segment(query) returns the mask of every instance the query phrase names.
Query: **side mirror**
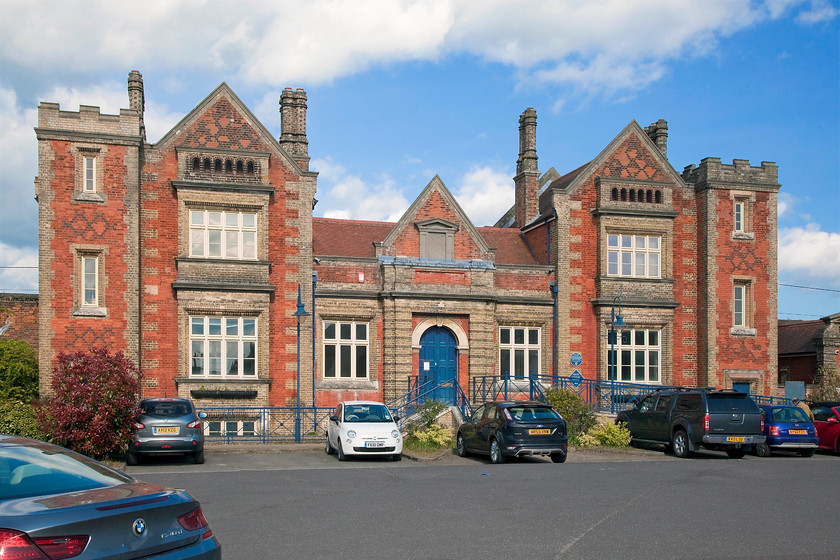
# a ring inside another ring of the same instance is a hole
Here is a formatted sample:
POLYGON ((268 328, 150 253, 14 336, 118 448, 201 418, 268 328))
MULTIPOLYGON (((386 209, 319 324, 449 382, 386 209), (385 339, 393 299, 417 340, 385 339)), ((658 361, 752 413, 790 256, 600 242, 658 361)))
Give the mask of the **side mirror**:
POLYGON ((339 420, 338 416, 334 415, 333 416, 329 416, 331 417, 329 418, 331 422, 338 423, 339 421, 339 420))
POLYGON ((207 417, 207 413, 203 412, 199 412, 198 417, 202 419, 205 419, 207 417))
POLYGON ((395 423, 400 421, 401 417, 397 416, 395 416, 394 415, 393 420, 395 423))
POLYGON ((829 417, 827 420, 828 423, 838 423, 838 419, 835 417, 829 417))

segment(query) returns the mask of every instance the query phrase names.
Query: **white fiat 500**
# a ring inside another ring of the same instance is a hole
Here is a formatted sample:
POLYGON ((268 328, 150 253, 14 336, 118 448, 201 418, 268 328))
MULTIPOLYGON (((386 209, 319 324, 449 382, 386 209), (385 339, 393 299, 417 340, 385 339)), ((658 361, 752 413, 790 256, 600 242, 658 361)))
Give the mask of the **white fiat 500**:
POLYGON ((337 453, 338 460, 343 461, 350 455, 367 456, 386 456, 395 461, 400 461, 403 445, 402 438, 396 422, 399 418, 393 416, 387 407, 382 403, 369 401, 347 401, 339 403, 328 424, 326 443, 326 452, 330 454, 337 453))

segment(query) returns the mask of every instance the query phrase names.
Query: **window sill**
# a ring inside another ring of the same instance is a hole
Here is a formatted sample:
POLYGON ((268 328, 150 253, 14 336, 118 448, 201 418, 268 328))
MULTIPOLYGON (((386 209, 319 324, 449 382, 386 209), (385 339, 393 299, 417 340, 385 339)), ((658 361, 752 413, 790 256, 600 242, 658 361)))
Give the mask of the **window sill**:
POLYGON ((751 241, 755 239, 755 233, 739 232, 732 232, 731 238, 734 240, 749 240, 751 241))
POLYGON ((730 335, 734 336, 751 337, 755 337, 757 333, 756 329, 752 328, 738 327, 734 327, 730 329, 730 335))
POLYGON ((379 390, 379 382, 363 379, 352 379, 348 378, 342 379, 323 379, 316 381, 316 389, 329 390, 379 390))
POLYGON ((105 201, 104 197, 101 194, 93 192, 77 192, 73 197, 75 201, 88 202, 104 203, 105 201))
POLYGON ((107 317, 107 308, 101 307, 82 307, 75 309, 71 314, 76 317, 107 317))

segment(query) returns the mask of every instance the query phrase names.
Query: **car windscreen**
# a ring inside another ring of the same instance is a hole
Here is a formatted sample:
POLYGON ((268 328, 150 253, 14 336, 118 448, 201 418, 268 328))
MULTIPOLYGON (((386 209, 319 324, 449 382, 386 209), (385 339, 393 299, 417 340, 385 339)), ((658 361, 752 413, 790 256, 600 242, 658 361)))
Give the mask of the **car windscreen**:
POLYGON ((356 404, 349 404, 344 406, 344 421, 349 422, 393 422, 390 412, 384 405, 356 404))
POLYGON ((803 410, 797 407, 774 407, 771 412, 771 417, 774 422, 784 423, 811 422, 805 414, 803 410))
POLYGON ((187 402, 142 402, 141 409, 143 414, 152 416, 169 417, 176 417, 188 415, 192 412, 191 407, 187 402))
POLYGON ((31 446, 11 445, 0 447, 0 501, 35 496, 56 494, 108 487, 124 483, 133 482, 133 479, 83 456, 52 446, 31 446))
POLYGON ((535 406, 513 406, 505 409, 506 411, 514 421, 520 421, 524 422, 533 421, 553 421, 558 419, 558 414, 552 408, 535 406))
POLYGON ((708 393, 709 412, 727 412, 750 413, 758 413, 759 409, 752 399, 747 394, 718 394, 708 393))

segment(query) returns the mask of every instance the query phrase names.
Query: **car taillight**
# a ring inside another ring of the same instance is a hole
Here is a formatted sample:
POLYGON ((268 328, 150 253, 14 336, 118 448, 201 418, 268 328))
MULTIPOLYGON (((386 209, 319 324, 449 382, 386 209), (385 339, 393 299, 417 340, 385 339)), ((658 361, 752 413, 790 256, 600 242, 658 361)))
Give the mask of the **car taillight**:
POLYGON ((134 429, 141 430, 145 428, 144 424, 139 422, 135 422, 133 425, 134 429))
POLYGON ((187 426, 187 428, 192 429, 200 429, 201 427, 201 422, 200 420, 196 420, 192 422, 190 422, 187 426))
POLYGON ((513 421, 513 419, 511 415, 507 409, 504 409, 503 412, 507 420, 512 421, 513 421))
POLYGON ((43 537, 31 539, 24 533, 8 529, 0 529, 0 559, 5 560, 62 560, 78 556, 83 552, 89 540, 89 536, 81 535, 62 537, 43 537))
POLYGON ((771 436, 778 437, 780 434, 779 427, 772 424, 769 428, 769 433, 771 436))
POLYGON ((709 432, 710 428, 710 416, 707 412, 704 417, 704 430, 709 432))
POLYGON ((206 538, 213 534, 209 529, 209 525, 201 510, 200 506, 195 509, 178 517, 178 522, 185 530, 194 531, 207 527, 208 531, 202 536, 206 538))
POLYGON ((764 415, 762 414, 760 417, 760 427, 762 432, 764 431, 765 425, 764 415))

